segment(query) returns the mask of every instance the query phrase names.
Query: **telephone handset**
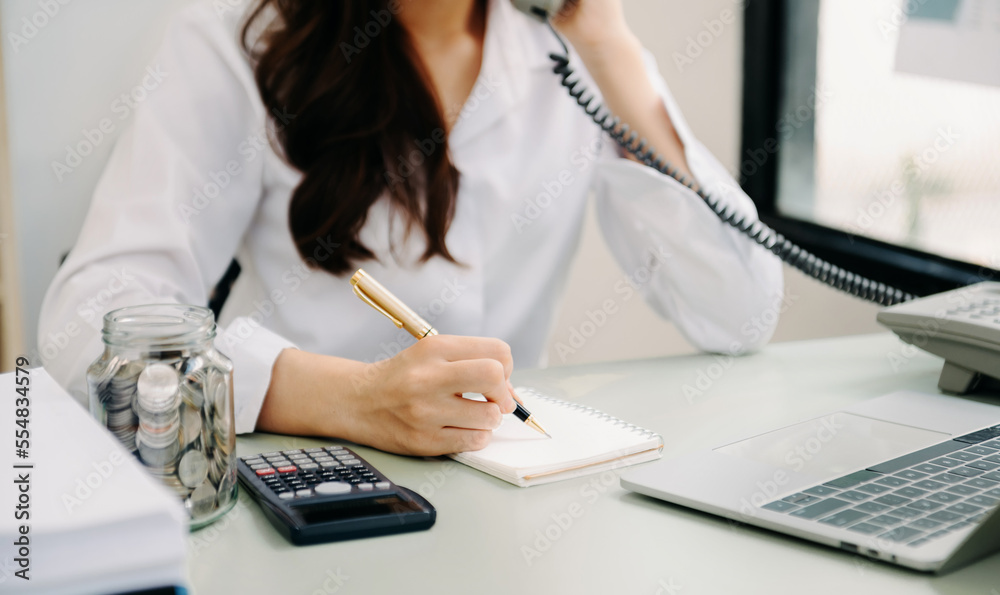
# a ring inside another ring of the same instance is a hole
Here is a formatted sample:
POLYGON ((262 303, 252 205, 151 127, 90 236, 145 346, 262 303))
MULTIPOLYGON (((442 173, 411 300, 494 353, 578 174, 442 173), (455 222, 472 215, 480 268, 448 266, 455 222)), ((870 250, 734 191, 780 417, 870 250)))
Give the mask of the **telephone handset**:
POLYGON ((558 13, 564 3, 564 0, 512 0, 515 7, 519 10, 531 16, 543 21, 547 20, 550 16, 558 13))
POLYGON ((600 127, 625 150, 643 163, 675 179, 696 193, 721 220, 738 229, 758 244, 778 256, 781 260, 811 277, 849 294, 883 305, 891 305, 912 300, 914 296, 901 290, 855 274, 823 260, 798 246, 759 220, 749 219, 716 198, 709 195, 692 180, 686 177, 660 157, 658 153, 624 123, 601 104, 582 84, 579 79, 571 80, 574 72, 569 65, 569 51, 565 43, 549 22, 548 17, 558 12, 564 0, 512 0, 516 8, 537 19, 544 21, 563 48, 563 54, 550 53, 549 57, 554 63, 553 71, 561 78, 560 82, 596 124, 600 127))
POLYGON ((562 46, 563 54, 550 53, 555 72, 569 94, 600 127, 625 150, 643 163, 675 179, 696 193, 722 221, 735 228, 794 268, 830 286, 860 298, 890 307, 878 314, 878 321, 893 330, 905 341, 946 359, 939 383, 941 390, 960 393, 970 391, 983 376, 1000 380, 1000 283, 984 283, 916 300, 912 294, 855 274, 823 260, 798 246, 759 220, 748 219, 706 192, 660 157, 657 152, 586 90, 579 79, 571 80, 573 71, 569 64, 569 49, 548 20, 560 10, 566 0, 511 0, 517 9, 545 23, 562 46), (955 305, 956 299, 969 301, 964 305, 955 305))

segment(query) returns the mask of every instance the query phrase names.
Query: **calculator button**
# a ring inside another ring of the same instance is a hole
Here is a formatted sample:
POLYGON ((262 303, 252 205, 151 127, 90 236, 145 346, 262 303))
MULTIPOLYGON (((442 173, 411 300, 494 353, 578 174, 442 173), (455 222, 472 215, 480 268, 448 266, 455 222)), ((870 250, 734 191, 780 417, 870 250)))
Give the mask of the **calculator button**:
POLYGON ((303 451, 300 449, 288 449, 290 450, 286 450, 282 451, 282 454, 288 455, 300 453, 303 451))
POLYGON ((362 483, 358 485, 357 484, 357 488, 363 491, 368 491, 373 489, 373 485, 370 483, 362 483))
POLYGON ((260 455, 266 458, 269 457, 276 457, 281 455, 281 453, 279 452, 270 452, 268 453, 264 453, 260 455))
POLYGON ((251 457, 253 458, 248 458, 244 459, 245 464, 250 465, 252 465, 264 463, 264 459, 256 457, 251 457))
POLYGON ((339 466, 334 468, 334 471, 341 472, 348 472, 350 471, 348 467, 344 466, 339 466))
POLYGON ((263 464, 255 464, 250 466, 250 469, 255 471, 257 470, 270 468, 270 465, 266 463, 261 463, 263 464))
POLYGON ((300 489, 295 492, 296 497, 307 497, 312 495, 312 490, 307 488, 305 489, 300 489))
POLYGON ((351 490, 351 485, 341 482, 326 482, 320 484, 315 487, 315 493, 323 495, 332 495, 349 493, 351 490))
POLYGON ((319 467, 320 466, 315 463, 303 463, 299 465, 299 468, 305 470, 318 469, 319 467))
POLYGON ((303 450, 306 453, 313 453, 322 452, 325 450, 322 448, 311 448, 303 450))
POLYGON ((335 458, 339 460, 350 460, 355 458, 354 455, 347 453, 349 454, 337 454, 335 458))
POLYGON ((362 480, 358 478, 352 478, 346 481, 349 481, 349 483, 354 484, 358 484, 362 482, 362 480))
POLYGON ((298 470, 297 469, 294 465, 289 465, 287 466, 278 467, 277 470, 280 473, 292 473, 298 470))
POLYGON ((274 475, 275 471, 273 468, 266 468, 264 469, 259 469, 255 471, 256 475, 259 476, 265 476, 274 475))
POLYGON ((282 493, 279 493, 278 497, 284 500, 291 499, 295 497, 295 496, 296 495, 289 491, 286 491, 282 493))
POLYGON ((337 462, 331 461, 326 461, 321 463, 321 467, 326 468, 334 468, 338 466, 337 462))
POLYGON ((373 485, 377 489, 387 489, 391 486, 390 482, 385 481, 381 481, 373 485))
POLYGON ((303 459, 307 460, 309 459, 309 455, 304 453, 297 453, 295 454, 291 454, 288 458, 293 461, 298 460, 303 460, 303 459))
POLYGON ((324 449, 328 451, 341 450, 345 450, 343 446, 339 445, 333 445, 329 446, 324 449))

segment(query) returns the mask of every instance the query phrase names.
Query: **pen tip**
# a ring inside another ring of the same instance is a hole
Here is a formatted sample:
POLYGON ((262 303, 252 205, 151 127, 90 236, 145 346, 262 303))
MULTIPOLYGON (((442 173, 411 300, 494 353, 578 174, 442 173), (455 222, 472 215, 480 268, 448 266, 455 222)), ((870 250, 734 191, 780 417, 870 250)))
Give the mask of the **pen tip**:
POLYGON ((533 416, 529 416, 525 421, 526 424, 538 432, 545 435, 551 439, 552 437, 534 418, 533 416))

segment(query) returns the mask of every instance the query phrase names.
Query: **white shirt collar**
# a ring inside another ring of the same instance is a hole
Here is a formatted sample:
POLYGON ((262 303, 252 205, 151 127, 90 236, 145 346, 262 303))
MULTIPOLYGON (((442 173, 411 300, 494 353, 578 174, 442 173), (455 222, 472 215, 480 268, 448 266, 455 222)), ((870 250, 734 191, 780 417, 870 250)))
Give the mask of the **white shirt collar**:
POLYGON ((515 9, 509 0, 488 0, 486 32, 481 68, 472 92, 463 107, 457 123, 450 134, 449 142, 452 147, 457 147, 484 131, 522 102, 529 92, 530 72, 549 67, 551 63, 547 55, 558 47, 545 27, 515 9))

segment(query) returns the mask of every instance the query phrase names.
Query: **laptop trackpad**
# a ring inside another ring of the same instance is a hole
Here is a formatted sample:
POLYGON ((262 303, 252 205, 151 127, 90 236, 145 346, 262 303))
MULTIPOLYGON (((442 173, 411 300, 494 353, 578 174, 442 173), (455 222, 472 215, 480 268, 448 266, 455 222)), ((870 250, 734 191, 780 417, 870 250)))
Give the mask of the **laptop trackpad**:
POLYGON ((825 479, 834 477, 874 465, 949 439, 949 434, 861 416, 841 411, 717 448, 715 452, 752 460, 776 467, 825 479))

